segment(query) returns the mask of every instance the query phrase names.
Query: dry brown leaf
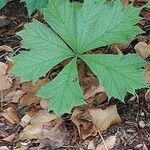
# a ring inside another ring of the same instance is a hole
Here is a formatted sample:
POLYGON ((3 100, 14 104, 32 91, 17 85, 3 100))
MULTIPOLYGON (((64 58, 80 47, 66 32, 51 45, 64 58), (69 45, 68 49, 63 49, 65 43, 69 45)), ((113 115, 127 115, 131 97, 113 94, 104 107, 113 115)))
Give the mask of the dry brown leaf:
POLYGON ((28 106, 32 104, 40 104, 40 100, 42 99, 32 94, 27 94, 23 95, 20 99, 20 106, 24 107, 22 106, 28 106))
POLYGON ((67 129, 65 124, 64 123, 63 119, 60 118, 56 119, 53 123, 45 125, 44 125, 42 133, 42 140, 43 138, 46 139, 48 138, 53 149, 57 149, 63 146, 65 146, 69 144, 72 137, 70 135, 69 131, 67 129))
POLYGON ((1 145, 0 150, 11 150, 6 146, 2 146, 1 145))
POLYGON ((21 121, 20 120, 15 108, 14 107, 10 107, 5 110, 4 111, 2 114, 3 117, 11 123, 13 124, 17 124, 21 121))
POLYGON ((88 100, 89 99, 95 97, 96 94, 100 93, 105 92, 103 87, 97 86, 99 87, 94 86, 90 86, 92 87, 88 90, 86 92, 84 96, 84 99, 88 100))
POLYGON ((145 65, 145 74, 144 74, 146 82, 149 84, 150 84, 150 64, 146 64, 148 65, 145 65))
POLYGON ((31 121, 31 124, 45 124, 51 121, 56 119, 57 118, 55 114, 51 113, 49 113, 45 110, 39 110, 33 117, 31 121))
POLYGON ((1 62, 0 63, 0 75, 6 75, 7 71, 7 65, 1 62))
POLYGON ((39 139, 41 138, 42 128, 43 130, 43 125, 49 123, 51 121, 56 119, 57 118, 56 115, 55 115, 51 113, 49 113, 45 110, 39 110, 38 112, 34 113, 31 114, 34 115, 32 117, 31 115, 30 116, 31 112, 24 116, 24 117, 21 123, 22 126, 26 126, 26 123, 27 125, 30 121, 32 123, 25 128, 24 129, 20 136, 20 138, 25 139, 31 139, 36 138, 34 139, 39 139))
POLYGON ((141 150, 148 150, 148 149, 145 143, 143 143, 143 149, 141 150))
POLYGON ((118 114, 116 105, 112 105, 103 110, 101 109, 91 109, 89 110, 90 114, 92 117, 93 123, 97 131, 101 131, 101 132, 105 130, 111 125, 116 123, 120 123, 121 121, 121 119, 118 114))
POLYGON ((45 110, 48 110, 48 101, 44 99, 41 99, 40 104, 41 108, 45 110))
POLYGON ((145 94, 145 98, 148 110, 150 111, 150 90, 149 88, 145 94))
POLYGON ((32 119, 32 115, 31 117, 29 113, 26 113, 21 119, 20 124, 22 127, 26 127, 31 121, 32 119))
POLYGON ((95 128, 93 124, 92 119, 88 110, 82 110, 79 108, 74 109, 74 110, 71 117, 72 122, 75 124, 78 130, 79 135, 81 139, 84 139, 90 136, 91 135, 92 135, 95 130, 95 128))
POLYGON ((0 63, 0 90, 5 90, 11 87, 12 85, 12 80, 7 73, 7 65, 1 62, 0 63))
POLYGON ((50 79, 45 78, 43 79, 39 79, 34 83, 36 84, 32 84, 32 82, 26 82, 22 83, 21 88, 21 90, 29 94, 35 94, 42 85, 46 84, 49 80, 50 79))
POLYGON ((0 47, 0 51, 13 52, 13 49, 9 46, 5 45, 1 45, 0 47))
POLYGON ((15 134, 12 134, 2 139, 2 141, 11 142, 15 139, 15 134))
POLYGON ((144 42, 140 42, 136 45, 135 45, 134 49, 135 49, 137 53, 145 59, 149 57, 150 55, 150 45, 148 45, 144 42))
MULTIPOLYGON (((112 149, 115 145, 116 141, 116 136, 111 136, 105 140, 105 143, 108 149, 108 150, 112 149)), ((97 146, 96 149, 97 150, 105 150, 105 146, 104 146, 103 142, 97 146)))
POLYGON ((25 128, 24 129, 21 133, 20 135, 20 139, 41 139, 41 132, 42 134, 43 125, 41 124, 36 124, 32 125, 29 125, 25 128))
POLYGON ((18 91, 12 91, 9 93, 4 97, 4 101, 10 101, 14 103, 18 103, 20 99, 24 94, 24 92, 20 90, 16 90, 18 91))
POLYGON ((91 140, 89 144, 88 145, 88 150, 95 150, 96 148, 94 140, 91 140))

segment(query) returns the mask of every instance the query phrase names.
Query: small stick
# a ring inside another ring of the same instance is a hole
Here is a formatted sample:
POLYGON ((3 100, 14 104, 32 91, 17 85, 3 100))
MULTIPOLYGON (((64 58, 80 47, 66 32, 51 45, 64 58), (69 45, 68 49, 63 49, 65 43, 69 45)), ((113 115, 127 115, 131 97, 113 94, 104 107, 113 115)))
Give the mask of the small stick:
POLYGON ((108 150, 107 146, 102 135, 100 131, 98 131, 99 134, 101 138, 105 148, 105 150, 108 150))

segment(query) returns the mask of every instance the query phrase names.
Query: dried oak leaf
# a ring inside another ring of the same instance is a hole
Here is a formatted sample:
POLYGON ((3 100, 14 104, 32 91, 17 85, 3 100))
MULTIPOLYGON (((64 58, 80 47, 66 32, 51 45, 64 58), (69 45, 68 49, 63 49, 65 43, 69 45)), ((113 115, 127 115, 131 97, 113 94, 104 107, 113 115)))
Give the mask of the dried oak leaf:
POLYGON ((43 125, 49 123, 51 121, 56 119, 56 116, 54 114, 50 113, 49 113, 45 110, 40 110, 34 115, 33 116, 31 120, 30 119, 28 120, 32 123, 26 127, 20 135, 20 138, 23 139, 41 139, 41 135, 43 127, 43 125))
MULTIPOLYGON (((115 147, 116 140, 116 136, 111 136, 105 140, 105 144, 106 144, 108 150, 113 149, 114 145, 115 147)), ((96 148, 96 150, 105 150, 105 146, 104 146, 103 142, 99 144, 96 148)))
POLYGON ((17 124, 21 121, 20 120, 15 108, 14 107, 10 107, 5 110, 4 111, 2 114, 3 117, 11 123, 13 124, 17 124))
POLYGON ((114 124, 119 123, 122 121, 119 115, 118 114, 116 105, 112 105, 110 106, 103 110, 104 109, 90 109, 89 112, 92 117, 92 120, 95 127, 97 131, 101 131, 101 132, 107 129, 110 125, 114 124))
POLYGON ((78 108, 74 109, 74 110, 71 117, 72 122, 74 123, 77 128, 79 135, 81 139, 85 139, 93 134, 95 130, 95 127, 92 121, 92 118, 88 110, 83 109, 83 110, 79 108, 78 108))
POLYGON ((71 139, 70 133, 67 129, 65 124, 62 122, 64 122, 63 119, 57 118, 59 119, 56 119, 53 123, 45 125, 44 125, 42 133, 42 138, 47 139, 49 139, 49 143, 50 145, 53 149, 57 149, 63 146, 65 146, 69 144, 71 139))
POLYGON ((14 103, 18 103, 20 99, 25 93, 23 91, 19 90, 15 91, 12 91, 9 93, 4 97, 4 101, 10 101, 14 103))
POLYGON ((72 122, 75 124, 78 130, 80 138, 83 139, 84 139, 92 135, 94 135, 98 132, 96 131, 101 131, 101 132, 107 129, 110 125, 121 122, 121 118, 119 116, 117 111, 117 107, 114 105, 113 105, 101 110, 100 108, 96 109, 92 109, 82 110, 78 108, 75 109, 71 117, 72 122))
POLYGON ((149 57, 150 55, 150 45, 148 45, 144 42, 140 42, 136 45, 135 46, 134 48, 135 50, 139 55, 145 59, 149 57))

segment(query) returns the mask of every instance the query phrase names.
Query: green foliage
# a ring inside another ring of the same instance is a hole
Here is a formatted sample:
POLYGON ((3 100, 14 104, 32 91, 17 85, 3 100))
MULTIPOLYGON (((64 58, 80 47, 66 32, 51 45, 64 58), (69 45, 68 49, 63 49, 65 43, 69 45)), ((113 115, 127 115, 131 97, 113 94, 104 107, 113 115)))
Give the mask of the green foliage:
POLYGON ((150 1, 145 5, 143 6, 146 7, 150 9, 150 1))
POLYGON ((48 0, 22 0, 19 2, 25 2, 29 16, 31 16, 31 15, 36 9, 40 10, 42 8, 46 7, 46 6, 48 2, 48 0))
POLYGON ((109 97, 114 97, 123 101, 124 97, 127 92, 134 93, 136 89, 148 86, 144 80, 143 70, 142 67, 147 63, 135 54, 129 54, 125 56, 116 55, 84 54, 89 50, 99 47, 115 43, 128 43, 133 37, 142 32, 140 28, 134 25, 139 21, 139 9, 135 8, 131 5, 123 7, 118 0, 110 3, 100 0, 87 0, 82 4, 78 2, 74 2, 70 3, 69 0, 49 0, 49 4, 46 8, 42 9, 45 21, 52 27, 50 28, 36 20, 34 20, 30 23, 26 25, 24 30, 18 33, 18 34, 22 39, 23 48, 29 49, 29 51, 23 52, 21 54, 14 57, 16 63, 12 71, 15 74, 20 76, 23 81, 32 80, 34 83, 39 77, 43 76, 58 63, 68 58, 74 58, 71 62, 67 64, 57 77, 39 90, 38 95, 45 98, 49 101, 49 110, 54 110, 56 114, 60 115, 66 112, 70 112, 72 107, 84 104, 83 94, 79 85, 76 61, 79 58, 86 62, 86 63, 98 78, 100 82, 104 87, 109 97))
POLYGON ((0 9, 4 7, 6 5, 7 1, 8 0, 0 0, 0 9))

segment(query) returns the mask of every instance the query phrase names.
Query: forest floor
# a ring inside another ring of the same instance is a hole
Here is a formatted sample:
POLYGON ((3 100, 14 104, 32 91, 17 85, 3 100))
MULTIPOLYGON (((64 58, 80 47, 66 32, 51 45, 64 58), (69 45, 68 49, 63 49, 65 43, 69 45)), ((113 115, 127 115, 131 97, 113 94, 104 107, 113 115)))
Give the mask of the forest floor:
MULTIPOLYGON (((125 98, 125 103, 119 102, 112 98, 108 103, 108 99, 105 93, 99 89, 95 77, 88 75, 82 78, 81 83, 80 83, 86 94, 87 99, 89 100, 87 105, 80 108, 78 108, 78 115, 65 114, 60 118, 56 118, 55 114, 49 114, 45 111, 46 103, 45 101, 35 96, 36 91, 40 85, 47 82, 45 78, 40 80, 34 85, 30 82, 21 83, 18 77, 11 76, 12 80, 11 87, 1 92, 1 101, 0 126, 0 150, 26 150, 45 149, 75 150, 84 150, 91 149, 100 150, 104 149, 103 142, 109 147, 115 150, 150 150, 150 91, 146 89, 137 90, 135 95, 128 94, 125 98), (122 121, 115 121, 114 119, 115 124, 108 126, 106 130, 93 134, 93 125, 88 113, 84 113, 90 108, 100 108, 101 110, 112 106, 117 106, 118 113, 122 121), (44 130, 41 126, 41 118, 48 124, 44 125, 44 130), (49 135, 41 137, 41 132, 49 135)), ((5 45, 9 46, 9 50, 5 48, 5 51, 0 50, 0 61, 8 65, 9 57, 16 54, 20 49, 20 39, 15 34, 16 32, 21 30, 26 23, 30 21, 27 14, 26 7, 17 0, 13 0, 0 10, 0 46, 5 45)), ((134 47, 138 42, 144 42, 150 45, 150 10, 145 8, 141 12, 140 16, 142 17, 139 26, 146 32, 143 34, 138 36, 127 46, 120 47, 120 51, 124 54, 131 52, 135 52, 134 47)), ((49 75, 49 79, 56 75, 62 67, 60 63, 49 75)), ((108 47, 105 47, 105 53, 115 53, 112 46, 108 47)), ((32 17, 39 18, 39 13, 34 13, 32 17)))

